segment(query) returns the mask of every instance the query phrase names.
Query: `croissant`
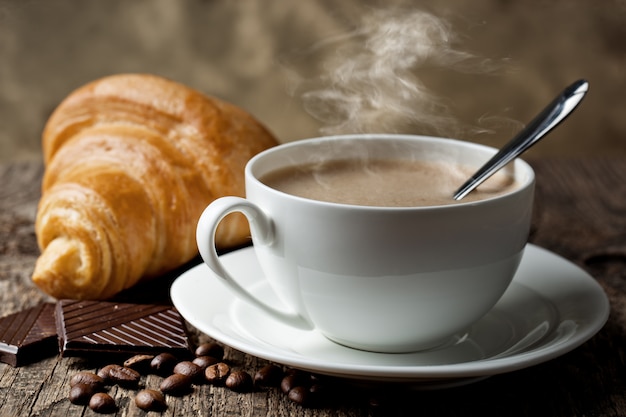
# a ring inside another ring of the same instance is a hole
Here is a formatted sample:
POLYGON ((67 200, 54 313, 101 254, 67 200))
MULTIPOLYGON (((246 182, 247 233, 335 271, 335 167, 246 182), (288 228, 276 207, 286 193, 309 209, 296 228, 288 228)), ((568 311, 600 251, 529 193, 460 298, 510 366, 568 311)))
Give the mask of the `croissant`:
MULTIPOLYGON (((42 137, 45 168, 35 226, 37 241, 41 251, 32 276, 33 283, 55 298, 90 299, 107 299, 142 280, 158 276, 184 264, 196 256, 195 228, 201 212, 211 201, 222 195, 244 195, 244 166, 254 154, 277 144, 275 137, 247 112, 231 104, 204 95, 183 85, 157 76, 145 74, 122 74, 99 79, 74 91, 57 107, 46 123, 42 137)), ((230 215, 222 222, 216 236, 217 245, 226 248, 244 244, 249 235, 247 223, 242 217, 230 215)))

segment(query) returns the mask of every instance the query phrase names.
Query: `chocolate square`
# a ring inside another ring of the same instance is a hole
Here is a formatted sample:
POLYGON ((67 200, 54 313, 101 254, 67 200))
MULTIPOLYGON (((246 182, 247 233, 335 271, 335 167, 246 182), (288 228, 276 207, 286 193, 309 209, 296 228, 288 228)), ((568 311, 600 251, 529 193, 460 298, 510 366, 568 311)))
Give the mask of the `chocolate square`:
POLYGON ((58 348, 54 314, 54 303, 43 303, 37 306, 0 318, 0 361, 16 367, 24 365, 57 354, 58 348))
POLYGON ((165 351, 180 356, 189 355, 191 349, 182 317, 174 307, 154 304, 137 304, 94 301, 60 300, 56 308, 56 325, 59 338, 59 346, 62 356, 87 356, 100 353, 146 354, 157 354, 165 351))

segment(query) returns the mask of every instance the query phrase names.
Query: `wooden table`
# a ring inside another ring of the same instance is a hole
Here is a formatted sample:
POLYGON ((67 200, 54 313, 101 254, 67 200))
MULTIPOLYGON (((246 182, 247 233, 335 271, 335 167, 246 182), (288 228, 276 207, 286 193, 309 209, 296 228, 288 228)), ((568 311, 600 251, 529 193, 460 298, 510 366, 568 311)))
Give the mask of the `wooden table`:
MULTIPOLYGON (((535 217, 531 241, 570 260, 588 271, 604 288, 611 302, 611 313, 607 324, 597 335, 580 347, 554 360, 522 370, 500 375, 467 386, 433 391, 408 391, 399 386, 359 388, 340 382, 334 386, 339 398, 332 406, 314 409, 304 408, 290 401, 277 388, 240 394, 221 387, 203 385, 196 388, 193 394, 180 398, 170 397, 164 415, 331 416, 407 415, 474 416, 625 416, 626 410, 626 157, 588 159, 531 159, 538 177, 535 217)), ((48 299, 31 284, 30 277, 38 251, 33 225, 43 168, 36 162, 0 164, 0 315, 11 313, 48 299)), ((95 415, 90 409, 72 404, 67 399, 69 377, 78 370, 93 369, 93 364, 82 359, 53 357, 18 369, 0 363, 0 416, 95 415)), ((133 404, 131 390, 115 388, 110 391, 120 407, 116 415, 125 416, 147 415, 133 404)), ((142 288, 126 296, 146 300, 167 299, 169 278, 165 277, 153 287, 142 288)), ((233 365, 253 371, 267 362, 226 347, 226 357, 233 365)), ((196 332, 192 337, 203 342, 207 337, 196 332)))

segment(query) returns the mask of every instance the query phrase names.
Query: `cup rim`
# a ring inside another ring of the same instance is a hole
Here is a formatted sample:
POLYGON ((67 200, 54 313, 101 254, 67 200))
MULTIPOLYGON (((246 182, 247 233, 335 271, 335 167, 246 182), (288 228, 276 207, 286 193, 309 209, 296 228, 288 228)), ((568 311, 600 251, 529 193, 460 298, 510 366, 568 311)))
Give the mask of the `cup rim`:
POLYGON ((458 210, 462 208, 473 207, 494 204, 503 199, 513 198, 534 186, 535 182, 535 173, 532 167, 524 160, 518 157, 508 164, 516 163, 516 168, 521 168, 524 172, 523 182, 516 188, 510 192, 474 201, 458 201, 452 204, 420 206, 377 206, 340 203, 312 199, 291 194, 270 187, 261 181, 253 172, 254 166, 268 155, 295 147, 340 140, 379 140, 385 138, 400 140, 414 140, 430 142, 436 141, 456 145, 470 149, 476 149, 494 154, 499 150, 487 145, 458 139, 421 135, 386 133, 365 133, 363 134, 347 134, 316 137, 285 142, 265 150, 252 157, 245 166, 245 173, 246 181, 251 180, 255 185, 272 194, 277 194, 284 198, 309 204, 314 205, 365 211, 369 210, 384 211, 407 211, 458 210))

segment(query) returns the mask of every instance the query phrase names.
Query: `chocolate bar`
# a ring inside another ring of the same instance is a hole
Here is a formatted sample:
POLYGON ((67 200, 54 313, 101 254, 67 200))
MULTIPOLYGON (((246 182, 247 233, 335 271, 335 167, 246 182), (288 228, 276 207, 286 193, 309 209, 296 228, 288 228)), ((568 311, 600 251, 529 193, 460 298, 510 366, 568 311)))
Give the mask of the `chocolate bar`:
POLYGON ((42 303, 34 307, 0 318, 0 361, 15 367, 24 365, 54 355, 58 353, 57 338, 54 315, 54 303, 42 303))
POLYGON ((60 300, 56 308, 56 325, 61 356, 83 356, 100 353, 149 354, 157 354, 166 351, 179 356, 189 355, 191 349, 182 318, 174 307, 154 304, 136 304, 94 301, 60 300))

